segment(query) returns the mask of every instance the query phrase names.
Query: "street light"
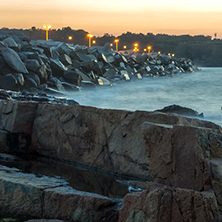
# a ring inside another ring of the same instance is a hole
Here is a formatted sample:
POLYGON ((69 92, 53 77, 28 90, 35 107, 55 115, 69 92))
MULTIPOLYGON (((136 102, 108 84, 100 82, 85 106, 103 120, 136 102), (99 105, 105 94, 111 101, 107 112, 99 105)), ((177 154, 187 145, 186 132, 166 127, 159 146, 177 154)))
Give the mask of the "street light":
POLYGON ((115 39, 114 41, 116 44, 116 51, 118 51, 118 45, 119 39, 115 39))
POLYGON ((158 54, 161 54, 161 51, 158 51, 158 54))
POLYGON ((138 47, 138 43, 135 43, 134 46, 136 49, 138 47))
POLYGON ((144 52, 148 51, 146 50, 148 49, 144 48, 144 52))
POLYGON ((91 47, 91 38, 94 36, 91 34, 87 34, 87 36, 89 39, 89 47, 91 47))
POLYGON ((96 40, 93 40, 92 43, 95 44, 96 42, 96 40))
POLYGON ((111 48, 113 45, 113 43, 110 43, 111 48))
POLYGON ((46 30, 46 41, 48 41, 48 31, 51 27, 51 25, 45 25, 43 26, 46 30))
POLYGON ((72 36, 70 36, 69 35, 68 40, 72 40, 72 36))
POLYGON ((126 51, 127 46, 125 45, 124 44, 123 49, 125 49, 126 51))
POLYGON ((147 47, 149 53, 151 52, 149 51, 153 48, 150 46, 147 47))

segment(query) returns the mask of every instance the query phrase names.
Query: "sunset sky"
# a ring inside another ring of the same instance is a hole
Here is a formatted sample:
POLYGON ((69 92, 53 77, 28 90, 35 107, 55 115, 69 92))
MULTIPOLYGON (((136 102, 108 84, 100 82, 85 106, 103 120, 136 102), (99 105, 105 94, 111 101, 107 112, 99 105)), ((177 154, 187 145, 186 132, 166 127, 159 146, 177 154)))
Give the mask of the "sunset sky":
POLYGON ((101 36, 105 33, 109 33, 117 36, 128 31, 135 33, 162 33, 178 35, 184 34, 197 35, 208 35, 213 36, 216 32, 218 38, 222 38, 222 0, 188 0, 184 1, 174 0, 101 0, 40 0, 36 1, 24 0, 9 0, 5 1, 1 0, 0 15, 1 15, 0 24, 0 28, 4 27, 13 28, 23 28, 27 29, 33 26, 37 28, 43 28, 43 24, 49 24, 55 29, 69 26, 73 29, 82 29, 96 36, 101 36))

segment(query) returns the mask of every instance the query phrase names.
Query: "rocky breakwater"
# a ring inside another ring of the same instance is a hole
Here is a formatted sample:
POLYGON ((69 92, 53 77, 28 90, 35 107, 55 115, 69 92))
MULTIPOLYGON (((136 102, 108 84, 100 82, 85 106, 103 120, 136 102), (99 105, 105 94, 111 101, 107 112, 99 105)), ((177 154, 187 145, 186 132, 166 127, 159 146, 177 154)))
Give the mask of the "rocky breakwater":
POLYGON ((35 41, 31 41, 21 32, 4 31, 0 30, 0 89, 20 91, 27 91, 35 93, 57 93, 67 91, 72 91, 106 85, 110 86, 112 83, 120 81, 128 81, 138 79, 142 79, 143 77, 171 75, 176 73, 197 71, 198 69, 190 60, 182 59, 177 59, 166 55, 154 53, 148 54, 124 54, 111 50, 108 43, 103 47, 99 46, 90 48, 85 46, 74 45, 61 42, 55 42, 51 40, 47 41, 41 40, 35 41))
POLYGON ((37 181, 32 184, 22 181, 24 176, 16 175, 16 182, 9 169, 1 169, 0 204, 0 210, 1 214, 24 216, 28 218, 37 218, 41 217, 71 221, 180 221, 219 221, 222 205, 222 175, 221 171, 222 159, 221 149, 222 139, 222 130, 219 126, 209 122, 177 115, 158 112, 111 110, 101 109, 65 103, 63 105, 58 103, 51 104, 39 101, 20 101, 12 98, 0 101, 0 134, 1 138, 0 151, 20 155, 39 155, 85 166, 108 173, 121 175, 136 180, 144 180, 146 184, 143 191, 125 195, 123 202, 101 196, 85 194, 81 197, 76 195, 80 193, 64 185, 58 187, 53 185, 41 187, 37 181), (38 207, 31 210, 26 207, 38 202, 38 207), (36 201, 40 197, 41 202, 36 201))

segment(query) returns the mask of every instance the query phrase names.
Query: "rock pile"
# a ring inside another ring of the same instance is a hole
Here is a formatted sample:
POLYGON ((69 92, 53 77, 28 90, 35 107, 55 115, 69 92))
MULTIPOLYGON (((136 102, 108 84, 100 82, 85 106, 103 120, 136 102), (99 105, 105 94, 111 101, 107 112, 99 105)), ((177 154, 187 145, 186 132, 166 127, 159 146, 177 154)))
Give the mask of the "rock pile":
POLYGON ((190 60, 178 59, 165 55, 155 53, 149 54, 123 54, 120 52, 116 52, 111 49, 108 43, 103 47, 90 47, 68 44, 61 42, 55 42, 51 40, 47 41, 42 40, 34 41, 29 41, 27 37, 18 32, 6 32, 0 31, 0 89, 19 91, 29 91, 35 93, 41 92, 48 93, 55 93, 61 91, 74 91, 91 87, 92 88, 103 85, 110 85, 114 82, 125 80, 127 81, 137 79, 142 79, 143 77, 171 75, 175 73, 186 72, 191 72, 198 69, 190 60))

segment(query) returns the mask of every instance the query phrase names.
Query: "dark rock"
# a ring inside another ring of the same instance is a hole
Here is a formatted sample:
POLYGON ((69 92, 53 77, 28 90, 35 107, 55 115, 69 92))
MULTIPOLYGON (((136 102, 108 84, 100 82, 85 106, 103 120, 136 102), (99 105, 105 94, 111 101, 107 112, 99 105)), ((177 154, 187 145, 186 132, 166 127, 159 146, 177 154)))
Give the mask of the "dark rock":
POLYGON ((18 44, 16 43, 12 37, 9 37, 3 40, 3 41, 8 47, 13 48, 13 49, 18 48, 18 44))
POLYGON ((0 76, 0 88, 2 89, 11 90, 15 90, 16 88, 16 86, 18 82, 15 77, 11 74, 6 74, 8 75, 0 76))
POLYGON ((64 64, 62 65, 67 66, 72 64, 72 60, 71 59, 68 55, 64 54, 62 54, 59 58, 59 60, 64 64))
POLYGON ((164 107, 164 108, 159 110, 155 110, 155 111, 160 112, 169 113, 173 113, 185 116, 199 117, 203 117, 203 113, 200 114, 196 111, 192 109, 184 107, 182 107, 178 105, 169 105, 171 106, 164 107))
POLYGON ((38 61, 39 60, 33 59, 27 59, 25 63, 26 63, 26 68, 30 71, 37 72, 40 67, 41 67, 38 61))
POLYGON ((103 77, 110 79, 114 78, 114 77, 116 73, 115 69, 110 69, 106 71, 103 75, 103 77))
POLYGON ((27 77, 26 79, 25 77, 25 82, 23 88, 23 89, 28 90, 33 87, 33 88, 37 88, 37 86, 38 86, 36 82, 33 78, 29 77, 27 77))
POLYGON ((44 50, 43 52, 47 57, 52 58, 53 56, 52 52, 52 48, 49 46, 44 45, 40 45, 38 46, 44 50))
POLYGON ((65 82, 61 82, 62 85, 66 91, 79 91, 79 87, 75 85, 65 82))
POLYGON ((11 74, 15 77, 19 85, 19 87, 23 86, 24 84, 24 80, 25 82, 23 74, 19 73, 17 73, 13 74, 15 73, 11 74))
POLYGON ((40 79, 41 83, 43 83, 47 81, 51 73, 51 68, 49 71, 50 74, 48 74, 47 70, 47 66, 43 64, 44 65, 40 65, 42 66, 37 70, 36 74, 37 73, 40 79))
POLYGON ((50 68, 51 66, 53 76, 58 77, 59 77, 63 76, 64 72, 68 69, 58 60, 56 60, 51 58, 50 61, 50 68))
POLYGON ((40 79, 38 75, 34 73, 29 73, 25 75, 25 79, 30 78, 28 79, 33 79, 36 83, 38 87, 40 84, 40 79))
POLYGON ((18 55, 14 50, 9 48, 6 48, 2 50, 2 55, 6 63, 13 69, 18 72, 24 73, 28 73, 28 71, 18 55))
POLYGON ((65 89, 62 84, 61 81, 60 81, 56 78, 54 77, 52 77, 46 82, 49 87, 53 89, 55 89, 61 91, 65 91, 65 89))
POLYGON ((64 75, 63 75, 65 80, 69 83, 73 84, 77 86, 80 86, 81 84, 81 82, 82 78, 80 74, 79 74, 75 71, 70 70, 66 70, 64 73, 64 75))
POLYGON ((93 82, 89 81, 82 81, 81 83, 81 87, 85 89, 95 89, 96 87, 96 86, 93 82))

